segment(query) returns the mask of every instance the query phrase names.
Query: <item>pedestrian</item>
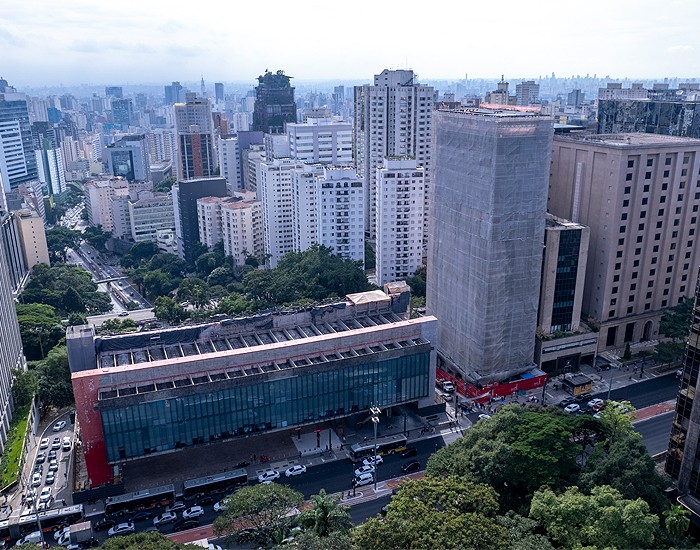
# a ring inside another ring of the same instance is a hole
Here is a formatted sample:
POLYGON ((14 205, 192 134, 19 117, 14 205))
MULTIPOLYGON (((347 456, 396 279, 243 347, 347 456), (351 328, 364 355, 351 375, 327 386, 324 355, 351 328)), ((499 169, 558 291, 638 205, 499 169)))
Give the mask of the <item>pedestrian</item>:
POLYGON ((66 500, 64 499, 62 499, 62 504, 65 508, 66 504, 66 500))
POLYGON ((302 458, 302 451, 299 451, 299 458, 302 458))

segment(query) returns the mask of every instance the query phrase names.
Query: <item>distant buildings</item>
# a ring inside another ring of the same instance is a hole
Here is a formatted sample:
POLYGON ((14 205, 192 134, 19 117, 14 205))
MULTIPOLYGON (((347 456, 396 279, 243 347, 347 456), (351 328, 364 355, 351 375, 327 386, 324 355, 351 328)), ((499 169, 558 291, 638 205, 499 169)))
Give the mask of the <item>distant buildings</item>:
POLYGON ((700 171, 700 140, 687 138, 637 133, 576 136, 570 135, 554 136, 548 207, 553 214, 590 227, 590 245, 582 312, 600 327, 600 349, 624 347, 626 343, 657 339, 662 311, 693 295, 693 278, 700 259, 695 241, 700 197, 698 178, 700 171))
POLYGON ((540 86, 535 81, 532 80, 528 81, 524 81, 516 85, 516 99, 515 104, 518 106, 531 106, 539 103, 540 86))
POLYGON ((149 241, 156 242, 161 231, 175 232, 175 214, 172 194, 168 193, 154 193, 145 191, 137 194, 137 198, 129 200, 128 204, 131 239, 136 242, 149 241))
POLYGON ((129 126, 133 125, 135 118, 134 116, 133 103, 131 99, 112 99, 111 106, 112 118, 115 124, 119 126, 124 130, 128 130, 129 126))
POLYGON ((114 228, 113 205, 113 199, 118 198, 128 199, 129 195, 129 186, 127 181, 122 178, 110 178, 90 181, 84 185, 85 202, 89 223, 94 226, 101 226, 104 231, 111 232, 114 228))
POLYGON ((165 105, 172 105, 176 103, 180 103, 185 101, 185 89, 178 81, 174 81, 171 85, 164 87, 165 99, 165 105))
POLYGON ((534 113, 493 109, 472 109, 465 111, 435 111, 435 170, 434 201, 431 212, 427 285, 427 312, 439 318, 437 348, 440 365, 474 382, 500 381, 533 368, 534 342, 537 320, 552 133, 552 119, 534 113))
POLYGON ((147 139, 145 134, 124 135, 112 144, 107 147, 107 161, 111 175, 124 178, 128 181, 151 181, 151 175, 150 169, 151 163, 147 139))
POLYGON ((228 191, 228 194, 232 196, 234 192, 243 189, 243 184, 241 180, 241 172, 240 168, 241 156, 239 148, 239 139, 235 136, 222 136, 219 140, 219 146, 218 144, 220 174, 226 179, 228 191))
POLYGON ((218 158, 215 148, 215 135, 213 125, 211 107, 209 99, 197 97, 196 93, 186 93, 186 103, 175 103, 176 130, 178 142, 178 160, 177 171, 179 180, 191 179, 214 176, 218 166, 218 158))
POLYGON ((290 84, 291 77, 285 75, 283 71, 279 70, 274 74, 268 71, 263 75, 258 77, 259 84, 255 89, 255 104, 253 114, 252 130, 272 134, 284 133, 285 123, 296 123, 296 106, 294 96, 294 88, 290 84))
POLYGON ((8 85, 7 81, 0 79, 0 180, 3 184, 5 192, 15 189, 22 184, 32 186, 38 177, 37 164, 33 146, 27 99, 26 94, 20 93, 8 85))
POLYGON ((598 121, 597 130, 599 134, 615 134, 620 133, 643 132, 664 135, 700 138, 700 97, 694 101, 683 100, 627 99, 603 99, 598 101, 598 121))

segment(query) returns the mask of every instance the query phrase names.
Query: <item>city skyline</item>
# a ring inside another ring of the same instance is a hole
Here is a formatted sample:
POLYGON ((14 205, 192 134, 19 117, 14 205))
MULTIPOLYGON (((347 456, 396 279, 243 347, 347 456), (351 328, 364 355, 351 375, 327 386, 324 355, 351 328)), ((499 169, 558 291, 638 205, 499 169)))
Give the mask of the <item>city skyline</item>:
POLYGON ((692 24, 700 15, 700 6, 670 0, 660 12, 651 1, 604 3, 596 0, 585 11, 548 0, 537 11, 518 3, 509 3, 506 10, 475 10, 467 4, 450 6, 450 10, 426 10, 420 13, 367 2, 339 14, 330 13, 323 2, 310 2, 300 12, 296 6, 274 1, 265 9, 276 13, 275 21, 284 21, 271 38, 266 24, 248 4, 217 10, 173 10, 171 5, 159 0, 140 4, 96 4, 81 0, 68 0, 60 5, 41 0, 27 5, 14 0, 0 23, 0 46, 3 50, 2 76, 19 88, 54 83, 68 86, 83 83, 147 83, 198 80, 203 74, 208 82, 253 80, 266 69, 282 69, 300 80, 368 79, 382 68, 413 68, 422 79, 478 77, 486 78, 501 75, 595 74, 644 79, 665 75, 691 78, 700 72, 700 39, 693 31, 692 24), (329 46, 326 36, 342 37, 344 28, 351 48, 341 50, 329 46), (411 28, 415 39, 397 41, 386 20, 401 35, 411 28), (684 18, 676 17, 677 9, 682 9, 684 18))

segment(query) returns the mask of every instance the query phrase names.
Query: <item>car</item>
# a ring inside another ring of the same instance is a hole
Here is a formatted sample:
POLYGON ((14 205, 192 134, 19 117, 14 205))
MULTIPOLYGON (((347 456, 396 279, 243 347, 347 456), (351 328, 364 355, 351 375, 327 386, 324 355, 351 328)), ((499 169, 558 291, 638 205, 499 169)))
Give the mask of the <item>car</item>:
POLYGON ((383 459, 381 455, 376 455, 373 457, 371 456, 364 459, 363 462, 364 465, 376 466, 381 464, 383 463, 383 459))
POLYGON ((604 400, 599 398, 595 398, 588 401, 587 406, 591 409, 595 409, 604 405, 604 400))
POLYGON ((43 503, 46 503, 50 501, 52 496, 52 492, 50 487, 44 487, 41 492, 39 497, 39 501, 43 503))
POLYGON ((183 519, 193 519, 204 515, 204 510, 201 506, 195 505, 183 511, 182 515, 183 519))
POLYGON ((171 523, 177 520, 177 514, 173 512, 166 511, 153 519, 153 525, 157 527, 161 525, 165 525, 166 524, 171 523))
POLYGON ((413 447, 409 447, 405 450, 399 454, 402 458, 406 458, 414 456, 417 456, 418 452, 417 448, 413 447))
POLYGON ((166 512, 175 512, 186 509, 187 507, 185 503, 181 501, 174 501, 172 504, 166 507, 166 512))
POLYGON ((49 445, 49 438, 42 438, 40 442, 39 449, 44 450, 42 449, 47 449, 49 445))
POLYGON ((62 537, 65 533, 69 533, 70 531, 70 526, 65 526, 55 531, 53 536, 54 536, 55 541, 62 537))
POLYGON ((70 538, 70 530, 69 530, 63 534, 57 541, 58 545, 63 546, 67 546, 71 543, 70 538))
POLYGON ((35 531, 30 533, 17 541, 16 546, 21 546, 25 544, 37 544, 43 542, 43 533, 40 531, 35 531))
POLYGON ((54 459, 50 461, 49 466, 49 471, 54 472, 58 470, 59 469, 58 462, 55 460, 57 459, 54 459))
POLYGON ((356 469, 354 473, 356 477, 360 476, 363 474, 367 473, 374 474, 374 473, 376 469, 375 467, 371 465, 363 464, 363 465, 356 469))
POLYGON ((52 442, 51 447, 51 449, 57 450, 60 449, 61 445, 61 440, 59 437, 55 437, 52 442))
POLYGON ((222 500, 215 503, 213 508, 215 512, 219 512, 224 511, 228 503, 229 498, 226 498, 222 500))
POLYGON ((407 473, 414 472, 420 470, 421 466, 420 462, 416 461, 412 461, 407 463, 402 466, 401 470, 403 473, 407 473))
POLYGON ((33 471, 34 474, 38 473, 43 475, 43 464, 39 463, 35 463, 35 465, 33 471))
POLYGON ((147 520, 152 518, 152 514, 150 512, 146 511, 138 511, 132 515, 130 519, 131 522, 135 522, 147 520))
POLYGON ((123 535, 131 534, 135 532, 135 527, 133 522, 123 522, 125 523, 120 523, 116 525, 108 530, 108 536, 111 537, 123 535))
POLYGON ((93 528, 98 531, 108 529, 116 525, 116 521, 112 519, 108 518, 102 518, 94 524, 93 528))
POLYGON ((33 503, 36 497, 36 489, 30 488, 29 489, 25 494, 24 497, 26 503, 30 505, 33 503))
POLYGON ((45 462, 46 458, 46 453, 42 451, 38 452, 36 458, 36 463, 41 464, 45 462))
POLYGON ((285 471, 285 476, 287 477, 291 477, 299 475, 306 473, 307 470, 305 465, 296 465, 289 468, 285 471))
POLYGON ((32 487, 38 487, 41 485, 42 481, 42 475, 38 473, 34 473, 32 477, 31 483, 32 487))
POLYGON ((373 473, 364 473, 354 478, 353 482, 355 486, 361 486, 373 483, 374 481, 374 477, 373 473))
POLYGON ((119 317, 127 317, 129 314, 129 312, 127 311, 123 311, 118 314, 119 317))
POLYGON ((456 390, 452 382, 447 381, 442 385, 442 390, 447 393, 452 393, 456 390))
POLYGON ((572 414, 580 411, 580 407, 577 403, 573 403, 568 405, 564 408, 564 411, 570 414, 572 414))
POLYGON ((48 453, 48 458, 50 461, 55 459, 57 458, 57 454, 56 450, 50 450, 48 453))
POLYGON ((576 403, 576 398, 570 397, 568 397, 561 401, 558 405, 563 408, 571 404, 576 403))
POLYGON ((63 438, 61 445, 62 450, 65 451, 70 451, 72 444, 71 438, 67 436, 63 438))
POLYGON ((264 471, 258 475, 258 483, 269 483, 274 480, 279 479, 280 475, 278 471, 271 469, 269 469, 264 471))
POLYGON ((213 543, 209 543, 208 546, 208 550, 222 550, 222 547, 213 543))
POLYGON ((53 484, 55 481, 55 473, 51 471, 47 473, 47 475, 45 481, 46 484, 49 485, 53 484))
POLYGON ((479 420, 490 419, 491 417, 491 415, 484 413, 480 414, 479 413, 478 418, 479 420))
POLYGON ((53 429, 54 432, 58 432, 62 430, 66 427, 67 423, 66 422, 62 420, 54 424, 53 429))
POLYGON ((183 530, 191 529, 199 526, 199 521, 196 519, 185 519, 183 518, 174 523, 173 528, 178 531, 183 530))
POLYGON ((195 499, 196 503, 201 506, 208 505, 213 503, 217 500, 214 496, 205 494, 198 497, 200 498, 195 499))

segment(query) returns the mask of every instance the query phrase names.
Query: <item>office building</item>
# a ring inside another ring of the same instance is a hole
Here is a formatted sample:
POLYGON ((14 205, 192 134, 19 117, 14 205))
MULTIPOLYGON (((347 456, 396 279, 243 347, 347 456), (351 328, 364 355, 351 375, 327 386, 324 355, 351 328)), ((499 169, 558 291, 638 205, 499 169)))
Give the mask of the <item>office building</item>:
POLYGON ((425 169, 417 166, 416 160, 409 157, 386 157, 382 167, 377 169, 377 214, 376 267, 377 284, 381 287, 386 283, 411 277, 422 264, 424 209, 415 207, 425 203, 425 169))
POLYGON ((601 99, 598 103, 598 118, 597 133, 602 134, 612 134, 636 132, 641 132, 672 136, 688 137, 700 139, 700 100, 666 99, 659 100, 651 99, 601 99))
POLYGON ((29 209, 23 209, 12 212, 12 215, 16 217, 23 255, 26 268, 31 271, 34 266, 40 263, 50 264, 46 238, 45 227, 43 218, 36 211, 29 209))
POLYGON ((539 103, 539 98, 540 86, 532 80, 528 81, 524 81, 516 85, 516 106, 527 106, 534 105, 539 103))
POLYGON ((582 360, 586 360, 592 365, 597 350, 598 334, 580 322, 590 235, 590 229, 580 224, 554 216, 548 213, 546 217, 544 249, 543 257, 535 357, 535 362, 539 368, 551 375, 578 371, 582 360))
POLYGON ((244 264, 247 256, 253 256, 257 258, 262 258, 264 254, 264 231, 262 207, 261 201, 257 200, 253 192, 243 192, 232 199, 221 204, 221 214, 222 236, 225 255, 233 258, 234 263, 240 265, 244 264))
POLYGON ((222 203, 231 199, 233 197, 228 196, 224 197, 204 197, 197 200, 197 213, 199 241, 209 248, 213 248, 218 242, 222 241, 222 220, 221 209, 222 203))
POLYGON ((632 83, 631 88, 623 88, 622 83, 611 83, 607 83, 606 88, 599 88, 598 93, 598 100, 641 99, 647 99, 649 94, 642 83, 632 83))
POLYGON ((148 147, 151 163, 168 161, 176 164, 178 157, 178 141, 176 131, 172 129, 157 128, 150 130, 147 134, 148 147))
POLYGON ((121 86, 105 86, 105 97, 112 97, 118 99, 123 99, 123 90, 121 86))
POLYGON ((275 74, 268 72, 258 77, 259 84, 255 89, 255 101, 254 105, 252 131, 261 131, 268 134, 272 133, 280 134, 285 131, 285 123, 296 123, 296 106, 294 96, 294 88, 290 84, 291 77, 285 75, 284 71, 278 70, 275 74))
POLYGON ((172 193, 175 216, 175 229, 178 242, 178 255, 188 261, 193 261, 192 252, 193 245, 199 241, 199 230, 197 206, 197 200, 204 197, 227 197, 226 179, 219 177, 208 177, 177 181, 179 182, 172 187, 172 193))
POLYGON ((214 84, 215 90, 215 100, 218 104, 219 103, 224 101, 224 84, 222 83, 216 83, 214 84))
MULTIPOLYGON (((20 294, 29 277, 29 270, 26 265, 24 255, 22 248, 22 241, 19 233, 18 220, 16 216, 9 213, 5 210, 0 209, 0 264, 6 267, 10 286, 13 295, 16 299, 20 294)), ((0 193, 0 199, 5 199, 4 194, 0 193)))
POLYGON ((178 160, 177 171, 179 180, 200 178, 214 176, 218 165, 218 158, 215 147, 215 137, 212 118, 211 106, 208 99, 197 97, 196 93, 186 93, 186 103, 175 103, 176 128, 178 143, 178 160))
POLYGON ((270 314, 223 323, 213 323, 137 333, 96 337, 94 327, 87 325, 67 328, 67 348, 87 473, 93 486, 113 482, 124 461, 239 437, 242 445, 257 433, 279 432, 279 437, 292 436, 298 428, 315 428, 356 415, 364 420, 370 405, 386 410, 405 404, 424 409, 434 404, 435 361, 434 347, 436 318, 428 316, 407 320, 410 294, 407 290, 391 294, 375 291, 349 295, 332 304, 299 311, 292 315, 270 314))
POLYGON ((180 103, 185 101, 185 89, 178 81, 174 81, 171 85, 164 87, 165 95, 165 105, 172 105, 176 103, 180 103))
POLYGON ((504 76, 502 75, 501 81, 497 83, 497 89, 486 93, 484 97, 484 103, 491 105, 503 105, 505 106, 514 104, 515 98, 509 95, 509 83, 504 80, 504 76))
POLYGON ((126 130, 134 123, 135 117, 134 118, 133 104, 131 99, 113 99, 111 102, 112 119, 115 125, 121 126, 122 130, 126 130))
POLYGON ((128 201, 130 232, 131 237, 135 242, 148 241, 156 242, 158 233, 162 231, 175 232, 175 214, 172 195, 168 193, 156 193, 145 191, 138 194, 137 199, 128 201))
POLYGON ((310 118, 306 124, 291 123, 287 125, 287 132, 289 156, 308 164, 322 164, 340 166, 350 166, 353 162, 353 153, 352 149, 353 137, 353 131, 351 123, 325 118, 310 118))
POLYGON ((0 79, 0 178, 3 182, 6 193, 22 184, 31 184, 38 176, 37 166, 32 137, 27 98, 26 94, 20 93, 8 85, 7 81, 0 79))
POLYGON ((548 210, 556 215, 591 227, 589 257, 582 307, 584 315, 598 325, 601 333, 599 348, 624 348, 625 344, 658 338, 660 317, 666 309, 693 295, 692 277, 700 259, 695 241, 700 193, 697 181, 700 168, 700 140, 686 138, 637 133, 578 136, 572 134, 555 136, 553 147, 548 210))
POLYGON ((151 177, 150 168, 151 162, 147 140, 145 134, 124 135, 106 148, 107 158, 110 174, 116 177, 122 177, 130 182, 137 181, 150 181, 151 177))
MULTIPOLYGON (((419 166, 425 169, 426 204, 422 205, 425 219, 429 206, 428 201, 433 163, 431 149, 431 141, 434 91, 432 87, 419 85, 412 70, 385 70, 374 76, 374 84, 354 87, 355 115, 355 166, 365 182, 365 229, 372 240, 376 239, 378 202, 376 176, 386 157, 413 157, 419 166)), ((424 248, 427 240, 427 223, 424 230, 424 248)), ((413 208, 420 209, 421 205, 416 203, 413 208)))
POLYGON ((151 179, 154 187, 158 185, 160 182, 173 176, 173 167, 171 162, 167 161, 161 161, 159 162, 152 162, 150 167, 151 179))
POLYGON ((536 332, 553 121, 536 113, 499 109, 479 108, 462 111, 435 111, 435 155, 434 200, 431 214, 427 281, 427 312, 439 319, 437 349, 442 367, 474 382, 502 381, 529 370, 533 364, 535 336, 536 332))
MULTIPOLYGON (((318 180, 323 174, 323 169, 321 165, 303 165, 292 170, 291 197, 291 209, 292 215, 290 221, 292 231, 294 251, 300 252, 309 249, 313 244, 320 243, 320 228, 319 224, 321 215, 319 207, 320 202, 318 180)), ((335 199, 325 198, 324 203, 335 202, 335 199)), ((340 221, 341 213, 333 219, 340 221)), ((330 205, 324 204, 327 213, 330 205)), ((281 193, 285 193, 284 187, 281 193)), ((272 200, 280 200, 276 198, 272 200)))

